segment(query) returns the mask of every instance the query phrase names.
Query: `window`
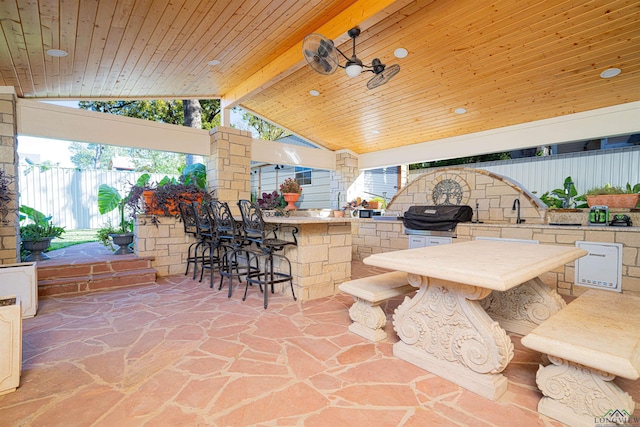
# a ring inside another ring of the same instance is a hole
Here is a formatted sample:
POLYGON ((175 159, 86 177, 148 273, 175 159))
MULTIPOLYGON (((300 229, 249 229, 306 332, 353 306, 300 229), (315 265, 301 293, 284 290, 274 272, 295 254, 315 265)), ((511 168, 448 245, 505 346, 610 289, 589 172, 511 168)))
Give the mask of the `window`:
POLYGON ((308 168, 296 167, 295 170, 295 178, 300 185, 308 185, 312 184, 312 169, 308 168))

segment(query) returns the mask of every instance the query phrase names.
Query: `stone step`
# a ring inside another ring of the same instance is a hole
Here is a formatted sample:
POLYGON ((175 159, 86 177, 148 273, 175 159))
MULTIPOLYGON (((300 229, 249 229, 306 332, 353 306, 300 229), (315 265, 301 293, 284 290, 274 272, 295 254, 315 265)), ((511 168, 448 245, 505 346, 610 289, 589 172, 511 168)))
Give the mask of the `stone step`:
POLYGON ((47 265, 43 263, 38 265, 38 295, 42 297, 49 296, 66 295, 131 286, 154 284, 156 280, 156 270, 150 266, 153 258, 129 258, 104 261, 98 261, 65 265, 47 265))
POLYGON ((58 278, 81 277, 107 273, 141 269, 142 268, 151 268, 151 262, 153 258, 147 257, 135 258, 127 257, 127 258, 108 260, 93 260, 71 264, 65 264, 55 263, 57 264, 38 263, 38 280, 48 280, 58 278))

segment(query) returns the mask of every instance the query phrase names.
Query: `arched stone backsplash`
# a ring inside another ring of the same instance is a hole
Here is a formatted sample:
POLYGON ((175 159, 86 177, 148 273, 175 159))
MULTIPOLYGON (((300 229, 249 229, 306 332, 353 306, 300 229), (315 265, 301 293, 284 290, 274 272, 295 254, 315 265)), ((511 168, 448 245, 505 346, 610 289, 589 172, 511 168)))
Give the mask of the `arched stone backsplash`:
POLYGON ((541 224, 545 222, 546 205, 539 199, 518 183, 509 178, 485 170, 460 167, 449 167, 435 169, 424 174, 420 175, 400 190, 388 205, 386 211, 387 215, 402 215, 412 205, 436 205, 443 204, 466 205, 471 206, 474 212, 473 221, 478 220, 485 223, 516 223, 517 211, 512 209, 516 197, 520 200, 521 217, 526 223, 541 224))

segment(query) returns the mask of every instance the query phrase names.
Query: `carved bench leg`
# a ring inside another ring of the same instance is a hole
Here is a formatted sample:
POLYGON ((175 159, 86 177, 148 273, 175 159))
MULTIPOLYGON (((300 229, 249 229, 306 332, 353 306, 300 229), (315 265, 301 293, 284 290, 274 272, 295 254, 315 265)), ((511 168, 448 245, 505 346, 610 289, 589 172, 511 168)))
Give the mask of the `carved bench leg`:
POLYGON ((373 303, 354 296, 354 303, 349 310, 349 314, 354 323, 349 326, 350 331, 372 341, 380 341, 385 339, 387 335, 383 328, 386 323, 386 317, 383 311, 379 306, 379 303, 373 303))
POLYGON ((587 426, 592 427, 596 424, 614 424, 611 419, 621 419, 631 417, 635 406, 632 398, 613 382, 614 375, 600 371, 552 356, 548 356, 552 364, 545 366, 540 366, 536 376, 537 384, 544 396, 538 404, 538 412, 572 426, 587 426))

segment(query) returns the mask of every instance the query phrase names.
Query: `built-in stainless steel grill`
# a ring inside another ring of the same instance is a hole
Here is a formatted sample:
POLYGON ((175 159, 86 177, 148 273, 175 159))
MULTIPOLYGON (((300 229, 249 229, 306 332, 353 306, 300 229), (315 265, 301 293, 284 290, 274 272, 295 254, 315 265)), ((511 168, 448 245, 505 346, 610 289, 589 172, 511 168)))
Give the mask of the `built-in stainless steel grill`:
POLYGON ((471 221, 473 215, 473 211, 471 207, 467 205, 441 205, 439 206, 412 206, 404 213, 403 222, 405 230, 405 234, 412 235, 428 235, 433 236, 456 237, 456 227, 459 222, 471 221))

